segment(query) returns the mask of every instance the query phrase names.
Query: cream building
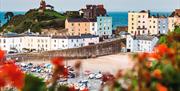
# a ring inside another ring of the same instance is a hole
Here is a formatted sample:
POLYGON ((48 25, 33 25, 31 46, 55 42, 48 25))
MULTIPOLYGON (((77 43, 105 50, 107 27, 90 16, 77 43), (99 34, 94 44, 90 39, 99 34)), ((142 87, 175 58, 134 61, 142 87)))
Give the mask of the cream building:
POLYGON ((130 33, 132 35, 141 35, 144 34, 142 35, 146 34, 144 35, 148 34, 148 28, 147 30, 148 26, 148 20, 147 22, 148 18, 148 11, 143 11, 145 10, 138 12, 133 12, 135 11, 128 12, 128 33, 130 33))
POLYGON ((149 21, 148 26, 148 34, 152 35, 157 34, 158 34, 158 18, 153 16, 152 16, 148 18, 148 23, 149 21))

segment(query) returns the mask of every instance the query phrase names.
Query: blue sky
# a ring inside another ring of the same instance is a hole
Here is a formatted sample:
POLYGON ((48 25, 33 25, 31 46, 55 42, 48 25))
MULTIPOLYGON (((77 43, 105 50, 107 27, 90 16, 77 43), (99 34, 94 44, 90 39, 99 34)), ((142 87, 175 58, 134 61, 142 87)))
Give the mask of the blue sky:
MULTIPOLYGON (((177 8, 180 8, 180 0, 46 0, 47 3, 53 5, 57 11, 75 10, 79 10, 80 8, 85 7, 86 4, 104 4, 106 9, 109 11, 133 11, 131 10, 138 11, 143 9, 147 10, 148 9, 154 11, 172 11, 177 8)), ((26 11, 30 9, 39 7, 39 4, 40 0, 0 0, 0 11, 26 11)))

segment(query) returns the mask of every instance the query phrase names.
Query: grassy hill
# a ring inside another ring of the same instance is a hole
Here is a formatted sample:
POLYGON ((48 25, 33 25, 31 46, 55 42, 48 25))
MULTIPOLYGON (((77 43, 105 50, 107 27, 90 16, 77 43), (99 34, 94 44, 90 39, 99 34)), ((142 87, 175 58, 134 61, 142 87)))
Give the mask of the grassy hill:
POLYGON ((25 15, 17 15, 11 18, 11 20, 5 24, 0 28, 1 33, 3 29, 6 29, 8 31, 12 31, 14 32, 21 33, 28 30, 30 28, 32 32, 41 32, 41 29, 44 28, 56 28, 54 29, 64 28, 64 22, 66 18, 66 16, 60 13, 53 10, 45 10, 44 13, 38 12, 38 10, 32 9, 33 10, 29 10, 25 15))

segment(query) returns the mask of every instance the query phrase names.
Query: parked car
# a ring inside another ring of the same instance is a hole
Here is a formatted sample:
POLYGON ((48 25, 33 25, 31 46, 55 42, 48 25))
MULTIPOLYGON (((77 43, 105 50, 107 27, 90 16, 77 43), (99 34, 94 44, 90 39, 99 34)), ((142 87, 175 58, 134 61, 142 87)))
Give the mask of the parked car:
POLYGON ((96 74, 92 73, 87 77, 90 79, 94 79, 95 77, 95 75, 96 74))
POLYGON ((103 75, 100 73, 99 73, 95 75, 96 80, 97 79, 101 79, 103 75))

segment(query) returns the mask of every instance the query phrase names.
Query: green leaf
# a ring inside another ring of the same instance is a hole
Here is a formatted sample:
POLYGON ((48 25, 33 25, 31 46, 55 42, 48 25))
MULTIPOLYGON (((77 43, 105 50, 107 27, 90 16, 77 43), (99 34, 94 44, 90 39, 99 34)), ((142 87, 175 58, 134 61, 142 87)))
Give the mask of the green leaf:
POLYGON ((43 79, 36 77, 30 74, 26 74, 25 77, 25 85, 22 91, 47 91, 45 83, 43 80, 43 79))

